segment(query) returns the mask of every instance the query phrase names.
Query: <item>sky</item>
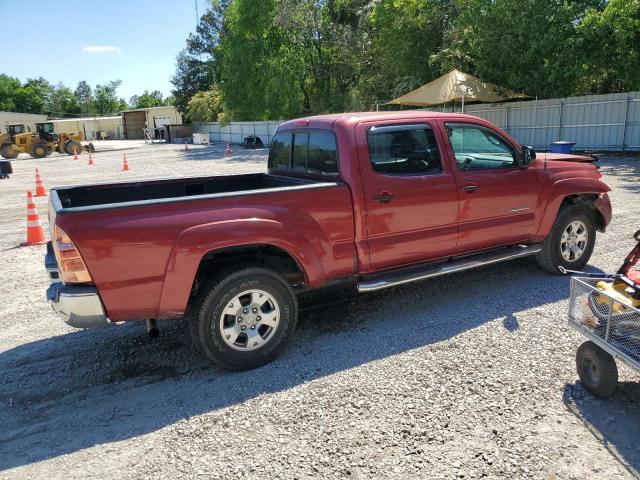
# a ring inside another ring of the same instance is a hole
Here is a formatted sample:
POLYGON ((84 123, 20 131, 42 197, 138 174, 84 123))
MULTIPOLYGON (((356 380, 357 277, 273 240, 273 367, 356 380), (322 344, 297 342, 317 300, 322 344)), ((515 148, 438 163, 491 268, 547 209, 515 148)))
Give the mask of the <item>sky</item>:
POLYGON ((112 80, 123 80, 117 95, 128 101, 131 96, 147 90, 159 90, 166 96, 170 94, 171 86, 169 79, 174 72, 176 55, 185 47, 188 34, 195 31, 196 23, 195 3, 201 16, 205 10, 208 0, 110 0, 99 2, 68 0, 0 0, 0 16, 3 20, 0 30, 0 72, 21 79, 43 77, 52 83, 61 82, 74 90, 80 80, 85 80, 92 86, 112 80))

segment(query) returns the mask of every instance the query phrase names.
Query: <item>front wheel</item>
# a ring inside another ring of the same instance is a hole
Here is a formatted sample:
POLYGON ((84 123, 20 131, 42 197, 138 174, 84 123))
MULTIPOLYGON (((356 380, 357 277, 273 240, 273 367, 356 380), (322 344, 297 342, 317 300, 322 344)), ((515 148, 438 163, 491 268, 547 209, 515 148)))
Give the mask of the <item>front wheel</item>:
POLYGON ((273 360, 282 352, 291 339, 297 323, 297 300, 290 286, 282 276, 272 270, 257 267, 230 271, 204 285, 196 300, 190 322, 190 330, 193 340, 202 352, 213 362, 225 368, 233 370, 246 370, 256 368, 273 360))
POLYGON ((576 355, 576 364, 577 370, 581 383, 593 394, 598 397, 605 398, 611 396, 614 392, 617 386, 618 380, 618 370, 614 358, 608 353, 591 341, 587 341, 580 346, 576 355))
POLYGON ((561 266, 569 270, 581 270, 589 260, 594 248, 596 235, 595 223, 589 211, 582 207, 573 205, 569 205, 562 208, 550 233, 542 245, 542 249, 536 256, 538 264, 544 269, 552 273, 560 274, 559 266, 561 266))

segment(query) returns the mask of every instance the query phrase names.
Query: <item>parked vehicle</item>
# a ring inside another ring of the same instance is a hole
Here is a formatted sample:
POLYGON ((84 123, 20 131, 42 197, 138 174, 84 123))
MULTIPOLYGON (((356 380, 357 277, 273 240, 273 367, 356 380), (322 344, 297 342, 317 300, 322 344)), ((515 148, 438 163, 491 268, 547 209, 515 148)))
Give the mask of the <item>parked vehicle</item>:
POLYGON ((411 111, 327 115, 289 121, 281 124, 271 143, 267 173, 56 188, 51 191, 50 219, 53 241, 49 244, 46 265, 54 282, 46 293, 54 308, 70 325, 82 328, 129 320, 146 320, 151 332, 156 332, 156 319, 187 317, 194 341, 209 359, 229 369, 251 369, 274 359, 290 340, 298 319, 296 292, 342 282, 355 282, 361 293, 533 254, 544 269, 559 274, 558 266, 576 270, 585 265, 593 250, 597 230, 604 231, 612 217, 607 187, 588 156, 537 154, 485 120, 467 115, 411 111))

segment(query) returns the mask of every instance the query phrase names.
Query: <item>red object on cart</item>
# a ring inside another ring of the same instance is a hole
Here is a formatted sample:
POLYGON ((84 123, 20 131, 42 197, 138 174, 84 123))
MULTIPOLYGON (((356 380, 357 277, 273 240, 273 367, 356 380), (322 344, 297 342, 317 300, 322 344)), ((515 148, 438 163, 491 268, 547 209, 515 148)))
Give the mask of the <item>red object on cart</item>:
POLYGON ((626 277, 631 280, 635 283, 640 285, 640 270, 631 270, 640 260, 640 229, 634 233, 634 238, 637 242, 636 246, 634 247, 625 259, 624 263, 620 268, 617 273, 626 277))

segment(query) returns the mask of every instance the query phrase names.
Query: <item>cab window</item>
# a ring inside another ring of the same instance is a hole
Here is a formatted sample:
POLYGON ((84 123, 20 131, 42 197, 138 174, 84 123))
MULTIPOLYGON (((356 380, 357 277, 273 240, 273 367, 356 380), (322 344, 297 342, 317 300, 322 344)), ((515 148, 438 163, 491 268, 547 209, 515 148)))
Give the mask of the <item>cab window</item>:
POLYGON ((478 125, 462 124, 446 124, 447 132, 456 160, 459 170, 480 170, 506 168, 516 165, 517 159, 515 152, 510 144, 489 129, 478 125))
POLYGON ((425 125, 398 125, 394 126, 383 126, 370 128, 367 133, 370 161, 373 170, 381 174, 394 175, 419 175, 441 173, 442 169, 441 160, 433 130, 425 125))

